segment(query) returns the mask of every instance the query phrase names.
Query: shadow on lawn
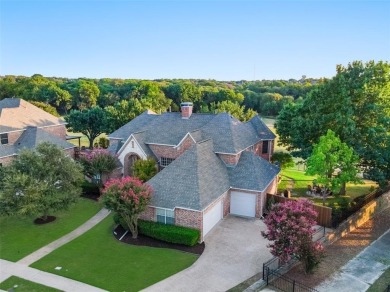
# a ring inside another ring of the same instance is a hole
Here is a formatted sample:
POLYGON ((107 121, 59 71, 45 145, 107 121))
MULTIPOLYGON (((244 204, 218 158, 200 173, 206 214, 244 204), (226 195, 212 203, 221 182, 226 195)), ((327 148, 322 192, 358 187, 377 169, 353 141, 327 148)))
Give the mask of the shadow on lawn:
MULTIPOLYGON (((162 241, 140 234, 139 233, 136 239, 132 238, 130 231, 122 238, 121 242, 123 242, 132 245, 144 246, 160 248, 165 248, 174 249, 186 252, 195 254, 200 255, 202 254, 205 248, 205 243, 197 244, 194 246, 189 246, 178 244, 170 243, 162 241)), ((120 225, 114 229, 114 237, 118 240, 122 237, 126 230, 120 225)))

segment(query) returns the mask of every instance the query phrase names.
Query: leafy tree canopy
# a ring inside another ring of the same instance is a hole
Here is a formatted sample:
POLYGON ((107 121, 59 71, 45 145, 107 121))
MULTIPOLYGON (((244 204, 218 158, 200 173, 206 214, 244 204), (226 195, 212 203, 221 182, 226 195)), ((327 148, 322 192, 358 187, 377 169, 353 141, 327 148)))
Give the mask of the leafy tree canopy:
POLYGON ((158 169, 156 161, 152 158, 145 159, 147 160, 140 159, 135 162, 133 167, 134 171, 134 176, 145 182, 152 178, 153 176, 157 174, 158 169))
POLYGON ((10 215, 38 216, 45 219, 50 213, 67 208, 78 199, 81 193, 80 185, 83 179, 81 166, 65 154, 63 150, 52 144, 45 142, 37 146, 36 151, 30 150, 25 150, 21 151, 17 158, 12 162, 10 166, 4 167, 7 170, 2 172, 2 187, 0 190, 0 211, 1 215, 12 216, 10 215))
POLYGON ((306 173, 310 175, 318 175, 318 182, 323 184, 326 186, 331 188, 334 193, 341 188, 340 194, 344 196, 346 191, 345 187, 347 182, 359 183, 360 181, 357 176, 358 172, 357 164, 358 162, 358 158, 353 149, 339 139, 332 130, 329 130, 325 136, 321 136, 318 144, 314 145, 313 151, 307 162, 307 168, 306 173))
POLYGON ((330 80, 326 80, 314 88, 301 103, 291 103, 284 107, 277 118, 276 127, 280 143, 287 146, 295 155, 306 158, 311 154, 314 144, 318 143, 321 136, 325 135, 328 129, 332 129, 341 140, 354 149, 360 160, 360 164, 371 179, 386 185, 390 177, 390 65, 386 62, 376 62, 372 61, 365 64, 359 61, 351 63, 347 67, 337 66, 337 75, 330 80))
POLYGON ((68 124, 66 126, 69 131, 76 132, 80 132, 88 138, 89 142, 89 148, 92 149, 94 144, 94 140, 101 134, 105 132, 107 128, 107 116, 106 111, 97 106, 89 109, 81 110, 83 111, 76 110, 72 110, 69 115, 65 116, 65 119, 68 124))

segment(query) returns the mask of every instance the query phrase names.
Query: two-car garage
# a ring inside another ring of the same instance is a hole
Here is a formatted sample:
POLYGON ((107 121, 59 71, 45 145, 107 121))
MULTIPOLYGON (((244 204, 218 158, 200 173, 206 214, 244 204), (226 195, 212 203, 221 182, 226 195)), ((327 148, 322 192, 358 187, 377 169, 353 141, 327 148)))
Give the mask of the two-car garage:
MULTIPOLYGON (((238 216, 249 217, 254 218, 256 214, 256 208, 257 196, 256 194, 230 190, 230 214, 238 216)), ((203 215, 203 237, 223 218, 223 198, 216 203, 205 211, 203 215)))

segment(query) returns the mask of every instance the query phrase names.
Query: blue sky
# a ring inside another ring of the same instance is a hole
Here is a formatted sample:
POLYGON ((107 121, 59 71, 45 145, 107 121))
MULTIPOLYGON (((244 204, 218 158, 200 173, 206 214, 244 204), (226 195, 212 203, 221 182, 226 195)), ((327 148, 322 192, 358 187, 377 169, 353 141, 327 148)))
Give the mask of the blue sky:
POLYGON ((47 76, 67 77, 156 79, 161 78, 198 78, 222 80, 287 79, 291 78, 300 79, 303 74, 309 77, 331 77, 335 75, 336 63, 345 65, 354 60, 390 61, 390 1, 317 1, 168 1, 82 1, 68 0, 36 1, 0 0, 0 75, 21 75, 30 76, 37 73, 47 76))

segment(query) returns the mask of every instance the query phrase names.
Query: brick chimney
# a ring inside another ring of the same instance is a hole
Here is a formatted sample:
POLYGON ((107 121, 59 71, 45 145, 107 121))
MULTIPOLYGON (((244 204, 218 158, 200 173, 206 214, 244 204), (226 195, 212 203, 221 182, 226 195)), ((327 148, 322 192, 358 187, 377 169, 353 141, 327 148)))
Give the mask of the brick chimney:
POLYGON ((192 114, 193 104, 192 102, 182 102, 181 105, 181 113, 182 119, 189 119, 192 114))

